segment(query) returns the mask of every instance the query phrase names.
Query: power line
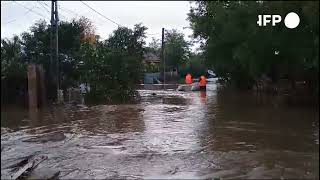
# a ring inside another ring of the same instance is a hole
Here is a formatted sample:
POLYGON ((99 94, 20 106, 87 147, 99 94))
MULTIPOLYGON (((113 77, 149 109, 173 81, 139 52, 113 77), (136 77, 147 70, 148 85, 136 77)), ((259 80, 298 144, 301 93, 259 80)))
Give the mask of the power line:
MULTIPOLYGON (((44 2, 40 1, 37 1, 47 12, 52 13, 49 11, 51 9, 49 5, 48 5, 44 2), (47 7, 50 9, 48 11, 48 9, 43 6, 43 4, 47 7)), ((65 17, 67 16, 64 16, 60 11, 59 16, 66 20, 67 20, 69 19, 65 17)), ((61 8, 59 4, 58 6, 59 10, 61 8)))
POLYGON ((64 7, 63 8, 61 7, 59 8, 65 12, 68 12, 70 15, 72 13, 73 14, 77 16, 77 17, 80 16, 79 14, 75 12, 64 7))
POLYGON ((152 35, 150 36, 155 35, 159 35, 161 33, 154 33, 152 34, 146 33, 146 35, 152 35))
MULTIPOLYGON (((48 5, 44 2, 38 1, 42 6, 43 7, 44 7, 43 4, 50 9, 49 5, 48 5)), ((65 17, 67 16, 64 16, 60 11, 59 15, 66 20, 69 19, 65 17)), ((49 11, 45 8, 50 14, 52 12, 49 11)), ((60 5, 58 5, 59 9, 61 9, 60 5)))
MULTIPOLYGON (((69 9, 65 7, 60 7, 61 10, 68 13, 69 14, 73 13, 71 14, 76 15, 76 18, 83 16, 79 14, 74 11, 69 9)), ((98 25, 103 25, 99 22, 97 22, 98 25)))
MULTIPOLYGON (((15 19, 11 20, 7 22, 6 21, 3 25, 9 24, 17 20, 18 19, 15 19)), ((23 16, 29 13, 30 12, 32 11, 30 10, 26 11, 23 15, 23 16)), ((35 7, 32 7, 33 10, 35 7)))
POLYGON ((121 26, 121 25, 110 19, 105 16, 91 7, 87 4, 82 1, 79 1, 82 3, 92 10, 106 19, 111 22, 119 26, 121 26))
POLYGON ((40 4, 43 8, 44 9, 49 13, 51 12, 46 8, 44 6, 40 1, 37 1, 39 5, 40 4))
MULTIPOLYGON (((41 13, 43 11, 43 9, 46 10, 50 14, 50 11, 47 9, 39 1, 37 1, 39 5, 40 4, 42 8, 39 7, 38 5, 35 5, 36 8, 40 10, 41 13), (42 8, 44 8, 42 9, 42 8)), ((48 14, 46 14, 47 16, 48 14)), ((47 19, 49 19, 49 17, 47 19)))
MULTIPOLYGON (((63 19, 67 20, 67 18, 60 12, 59 14, 63 19)), ((60 4, 59 6, 58 4, 58 8, 61 10, 60 4)))
POLYGON ((7 22, 6 21, 3 25, 9 24, 15 21, 16 21, 16 19, 12 19, 14 20, 11 20, 7 22))
POLYGON ((31 9, 15 1, 11 1, 25 8, 26 9, 27 9, 36 14, 46 19, 48 18, 45 17, 41 14, 35 11, 32 10, 34 9, 31 9))
MULTIPOLYGON (((38 15, 46 19, 49 19, 45 17, 41 14, 35 11, 34 11, 31 9, 21 4, 16 2, 17 1, 11 1, 14 2, 29 10, 38 15)), ((68 19, 63 15, 60 13, 59 15, 66 20, 68 19)), ((45 10, 49 12, 50 14, 50 11, 45 8, 45 10)), ((38 1, 37 2, 41 4, 39 5, 43 5, 38 1)), ((44 3, 47 7, 48 7, 48 5, 44 3)), ((40 8, 36 6, 36 7, 40 9, 40 8)), ((43 6, 42 6, 43 8, 45 7, 43 6)))
POLYGON ((41 2, 43 1, 38 1, 42 4, 43 4, 50 9, 52 8, 44 2, 46 2, 47 1, 41 2))

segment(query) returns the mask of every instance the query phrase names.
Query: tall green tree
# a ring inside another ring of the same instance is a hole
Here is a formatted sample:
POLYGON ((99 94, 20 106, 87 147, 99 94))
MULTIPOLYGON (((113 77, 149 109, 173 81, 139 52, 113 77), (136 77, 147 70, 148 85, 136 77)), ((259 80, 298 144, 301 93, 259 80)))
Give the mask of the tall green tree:
POLYGON ((317 2, 269 1, 198 1, 195 7, 191 8, 188 18, 194 33, 194 37, 205 40, 204 50, 206 58, 206 64, 212 66, 218 76, 227 79, 231 79, 237 86, 248 88, 258 79, 265 75, 269 76, 275 83, 282 77, 288 78, 293 82, 300 79, 307 79, 318 76, 318 42, 319 26, 318 22, 319 14, 319 5, 317 2), (283 23, 276 26, 259 27, 256 23, 258 19, 258 14, 280 14, 284 20, 285 15, 292 11, 300 15, 300 23, 298 27, 294 29, 289 29, 285 27, 283 23), (313 75, 305 76, 311 70, 313 75))
POLYGON ((23 60, 22 55, 20 40, 18 36, 15 36, 11 39, 2 39, 1 42, 1 79, 5 79, 11 77, 26 77, 25 72, 26 74, 26 62, 23 60))
MULTIPOLYGON (((66 88, 66 86, 72 84, 73 80, 78 80, 80 77, 79 73, 75 70, 79 63, 79 53, 81 44, 87 42, 93 45, 96 41, 96 37, 94 33, 94 27, 88 19, 82 17, 77 20, 75 19, 70 22, 61 21, 59 24, 59 55, 60 67, 59 67, 62 79, 62 88, 66 88)), ((23 59, 29 63, 42 64, 46 72, 46 78, 50 80, 47 82, 47 88, 49 92, 48 94, 53 97, 56 95, 55 89, 54 87, 56 84, 55 80, 57 76, 56 74, 57 70, 56 68, 57 63, 55 59, 51 62, 50 61, 51 48, 50 43, 51 30, 51 26, 44 21, 45 20, 40 20, 33 25, 30 29, 30 32, 26 32, 22 33, 21 38, 21 43, 23 51, 23 59)))
POLYGON ((15 36, 11 39, 2 39, 1 42, 1 103, 9 103, 16 99, 10 97, 15 97, 20 94, 20 92, 23 87, 26 88, 26 84, 25 82, 27 77, 26 70, 26 61, 22 57, 22 50, 20 42, 20 38, 17 36, 15 36))
POLYGON ((165 36, 165 46, 164 50, 166 67, 178 69, 179 66, 186 63, 188 58, 189 58, 190 52, 190 45, 184 38, 184 34, 174 29, 166 31, 165 36))
POLYGON ((159 57, 161 56, 161 41, 160 39, 152 38, 152 40, 145 49, 146 52, 149 52, 154 54, 159 57))
POLYGON ((99 100, 104 102, 113 100, 120 101, 125 101, 136 96, 135 86, 138 84, 142 74, 141 61, 142 60, 145 42, 145 32, 147 28, 138 23, 133 29, 131 29, 124 27, 120 27, 112 33, 108 39, 102 42, 99 42, 95 45, 91 45, 87 42, 81 46, 81 60, 82 64, 80 67, 80 71, 84 78, 84 81, 90 83, 92 90, 88 97, 95 100, 99 100))
POLYGON ((193 77, 200 77, 200 76, 205 74, 206 72, 206 68, 204 62, 204 58, 203 54, 199 53, 191 53, 190 56, 186 62, 186 63, 179 66, 180 71, 179 72, 180 76, 184 78, 189 72, 193 77))
MULTIPOLYGON (((123 27, 119 27, 106 41, 101 41, 95 33, 94 25, 87 19, 83 17, 82 18, 68 22, 63 21, 59 23, 59 51, 60 71, 62 79, 61 86, 65 91, 67 87, 76 86, 81 82, 89 82, 92 86, 91 97, 104 102, 109 99, 125 100, 130 98, 136 96, 135 86, 139 83, 142 75, 141 60, 142 62, 145 45, 145 32, 147 28, 141 24, 136 24, 133 29, 123 27)), ((21 41, 17 36, 12 40, 2 40, 1 49, 2 79, 11 79, 20 74, 26 75, 25 67, 27 63, 43 64, 45 71, 46 69, 47 89, 53 99, 56 94, 55 81, 57 63, 55 59, 50 63, 50 43, 51 27, 45 21, 40 20, 31 27, 29 32, 25 32, 21 34, 21 41)))

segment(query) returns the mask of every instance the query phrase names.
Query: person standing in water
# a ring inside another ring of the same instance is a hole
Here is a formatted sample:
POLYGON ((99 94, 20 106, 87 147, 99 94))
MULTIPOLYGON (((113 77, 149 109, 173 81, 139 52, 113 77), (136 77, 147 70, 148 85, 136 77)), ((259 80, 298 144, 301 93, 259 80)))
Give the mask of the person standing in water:
POLYGON ((190 73, 189 72, 186 76, 185 81, 186 84, 192 84, 193 82, 192 77, 190 73))
POLYGON ((207 84, 205 76, 202 75, 200 78, 199 85, 200 91, 206 91, 206 84, 207 84))

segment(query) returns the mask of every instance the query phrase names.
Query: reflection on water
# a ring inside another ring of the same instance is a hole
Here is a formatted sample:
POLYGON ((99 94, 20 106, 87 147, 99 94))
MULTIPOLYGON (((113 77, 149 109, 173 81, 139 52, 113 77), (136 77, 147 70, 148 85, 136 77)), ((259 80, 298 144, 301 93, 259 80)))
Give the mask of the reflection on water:
POLYGON ((288 107, 282 97, 258 97, 248 93, 230 92, 220 89, 214 84, 208 84, 208 92, 179 92, 172 90, 139 90, 142 97, 140 104, 104 105, 88 107, 69 105, 38 110, 27 111, 15 108, 6 108, 1 114, 1 177, 6 177, 10 172, 6 167, 16 163, 24 157, 34 154, 48 155, 48 159, 40 164, 43 168, 61 170, 60 178, 190 178, 211 178, 215 177, 232 178, 310 178, 319 179, 319 154, 319 119, 318 110, 310 107, 288 107))

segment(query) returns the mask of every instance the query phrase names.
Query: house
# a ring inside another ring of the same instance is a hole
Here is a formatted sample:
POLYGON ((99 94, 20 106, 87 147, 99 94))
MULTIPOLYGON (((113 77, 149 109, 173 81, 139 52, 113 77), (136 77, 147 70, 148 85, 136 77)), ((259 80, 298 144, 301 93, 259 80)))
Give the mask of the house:
POLYGON ((143 63, 148 65, 152 65, 150 64, 160 66, 160 61, 161 63, 160 57, 159 57, 155 54, 151 52, 148 52, 144 54, 143 57, 143 63))
POLYGON ((142 62, 144 66, 145 73, 144 76, 144 84, 152 84, 156 82, 159 82, 160 74, 160 61, 161 63, 160 57, 159 57, 154 53, 150 52, 146 52, 143 56, 143 58, 142 62))
POLYGON ((146 71, 157 72, 161 71, 160 70, 160 61, 161 63, 160 57, 159 57, 154 53, 150 52, 146 52, 143 56, 143 64, 145 65, 146 71))
MULTIPOLYGON (((152 84, 156 83, 156 84, 160 83, 163 79, 163 71, 164 70, 160 69, 161 61, 160 57, 155 54, 156 53, 150 52, 146 52, 143 56, 142 64, 143 62, 145 72, 144 77, 144 84, 152 84)), ((175 82, 178 78, 178 71, 174 68, 170 70, 165 72, 165 76, 166 82, 175 82)))

